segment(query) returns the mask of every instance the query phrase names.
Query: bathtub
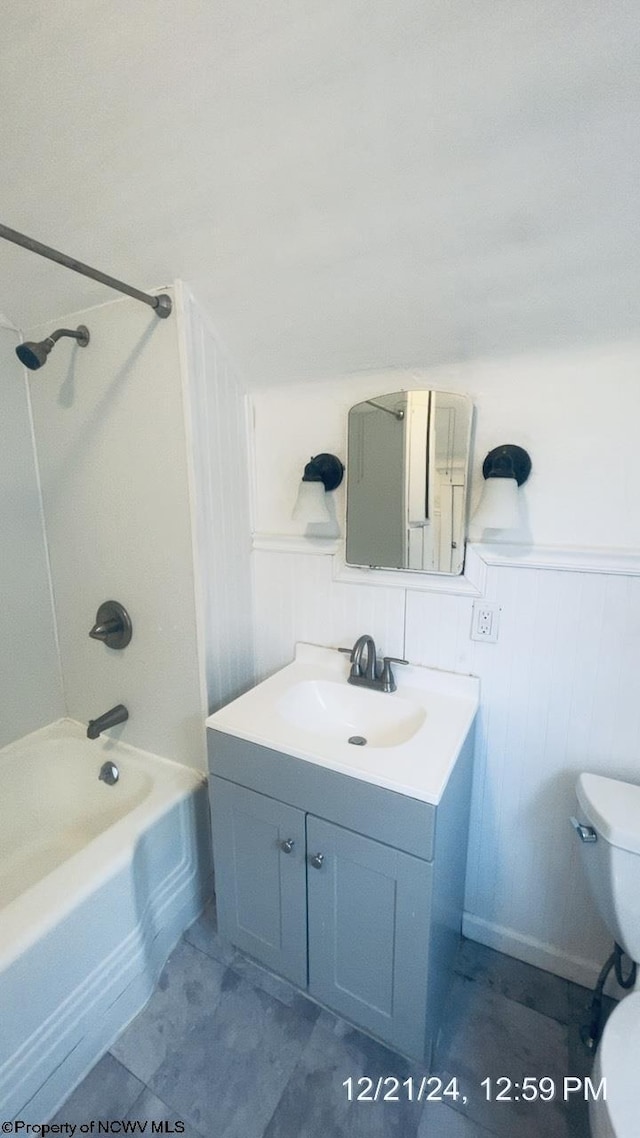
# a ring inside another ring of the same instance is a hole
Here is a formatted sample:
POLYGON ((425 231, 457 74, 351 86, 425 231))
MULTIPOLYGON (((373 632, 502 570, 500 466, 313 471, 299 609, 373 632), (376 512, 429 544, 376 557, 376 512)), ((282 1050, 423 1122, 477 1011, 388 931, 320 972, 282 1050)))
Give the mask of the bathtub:
POLYGON ((32 1124, 49 1120, 66 1097, 147 1001, 167 956, 182 933, 201 911, 211 885, 211 856, 205 779, 199 773, 110 739, 87 740, 83 725, 63 719, 0 750, 0 1121, 21 1119, 32 1124), (113 787, 98 780, 99 767, 108 759, 118 764, 120 779, 113 787))

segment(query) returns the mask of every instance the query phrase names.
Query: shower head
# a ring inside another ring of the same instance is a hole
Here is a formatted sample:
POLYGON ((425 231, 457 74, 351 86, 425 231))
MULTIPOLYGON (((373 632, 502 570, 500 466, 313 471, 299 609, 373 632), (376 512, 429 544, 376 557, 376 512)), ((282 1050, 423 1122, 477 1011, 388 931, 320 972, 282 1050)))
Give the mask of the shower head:
POLYGON ((18 357, 23 364, 31 370, 37 370, 46 363, 47 357, 58 339, 65 337, 76 338, 79 347, 84 347, 89 343, 90 335, 87 326, 81 325, 75 331, 67 329, 58 329, 43 341, 39 342, 26 342, 17 346, 15 350, 18 357))

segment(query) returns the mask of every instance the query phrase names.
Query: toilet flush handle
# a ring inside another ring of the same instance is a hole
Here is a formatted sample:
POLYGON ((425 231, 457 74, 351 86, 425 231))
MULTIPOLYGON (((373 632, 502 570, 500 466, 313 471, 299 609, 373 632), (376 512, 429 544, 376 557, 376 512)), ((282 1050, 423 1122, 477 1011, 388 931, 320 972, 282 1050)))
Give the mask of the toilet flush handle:
POLYGON ((582 824, 573 815, 570 819, 570 821, 582 841, 588 843, 592 843, 597 841, 597 832, 592 827, 582 824))

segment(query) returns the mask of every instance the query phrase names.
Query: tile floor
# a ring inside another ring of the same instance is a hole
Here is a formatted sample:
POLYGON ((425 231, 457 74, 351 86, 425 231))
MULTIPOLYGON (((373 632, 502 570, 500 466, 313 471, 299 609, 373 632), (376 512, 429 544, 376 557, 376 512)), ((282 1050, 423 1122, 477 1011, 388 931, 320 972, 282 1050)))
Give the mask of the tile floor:
POLYGON ((577 1096, 569 1102, 487 1102, 480 1084, 487 1077, 551 1077, 560 1088, 564 1075, 587 1076, 592 1062, 578 1038, 590 992, 470 941, 462 942, 454 986, 433 1073, 446 1080, 456 1075, 467 1102, 348 1102, 344 1080, 392 1075, 418 1082, 426 1072, 307 1000, 287 984, 241 956, 217 936, 213 909, 209 909, 186 933, 170 957, 150 1002, 62 1107, 53 1121, 81 1124, 92 1119, 168 1122, 174 1129, 179 1121, 187 1138, 511 1138, 588 1138, 587 1109, 577 1096))

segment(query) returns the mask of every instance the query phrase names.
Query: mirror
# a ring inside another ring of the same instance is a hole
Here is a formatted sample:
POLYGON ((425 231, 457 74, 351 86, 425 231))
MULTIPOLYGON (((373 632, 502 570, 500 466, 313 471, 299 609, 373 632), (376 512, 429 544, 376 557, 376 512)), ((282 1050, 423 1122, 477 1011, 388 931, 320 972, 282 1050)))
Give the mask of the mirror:
POLYGON ((350 408, 348 420, 346 562, 353 565, 458 574, 463 571, 465 527, 473 405, 468 396, 433 390, 418 390, 375 396, 350 408))

